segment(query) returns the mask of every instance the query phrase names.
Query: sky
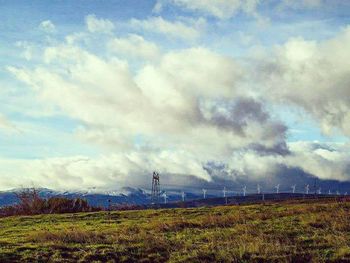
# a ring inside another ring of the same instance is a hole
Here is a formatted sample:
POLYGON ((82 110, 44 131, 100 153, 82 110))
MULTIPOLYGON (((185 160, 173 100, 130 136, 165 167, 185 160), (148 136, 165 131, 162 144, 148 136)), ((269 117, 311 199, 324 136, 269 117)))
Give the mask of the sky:
POLYGON ((61 190, 82 189, 119 189, 126 186, 149 187, 152 171, 157 170, 173 183, 192 184, 229 182, 233 186, 262 183, 290 188, 290 184, 297 184, 301 187, 312 178, 345 182, 350 181, 350 2, 341 0, 124 0, 54 0, 46 1, 0 0, 0 190, 32 186, 61 190))

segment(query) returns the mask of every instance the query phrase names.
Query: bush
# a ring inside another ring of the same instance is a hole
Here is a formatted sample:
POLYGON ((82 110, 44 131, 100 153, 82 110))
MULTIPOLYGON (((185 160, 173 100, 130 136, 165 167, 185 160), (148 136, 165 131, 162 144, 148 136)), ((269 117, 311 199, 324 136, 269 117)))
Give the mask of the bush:
POLYGON ((80 198, 72 199, 61 197, 51 197, 48 199, 41 198, 38 191, 35 189, 27 189, 17 193, 18 204, 11 206, 4 207, 0 209, 0 216, 25 215, 47 214, 60 213, 72 213, 81 212, 98 211, 102 209, 94 207, 89 205, 87 201, 80 198))

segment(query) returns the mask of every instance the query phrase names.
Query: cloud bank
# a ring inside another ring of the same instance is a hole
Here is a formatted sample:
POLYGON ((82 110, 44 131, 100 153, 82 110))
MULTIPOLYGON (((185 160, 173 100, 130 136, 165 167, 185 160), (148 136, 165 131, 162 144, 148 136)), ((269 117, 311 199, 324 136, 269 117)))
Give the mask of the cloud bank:
MULTIPOLYGON (((0 159, 4 167, 13 167, 4 170, 0 181, 6 187, 32 184, 50 188, 69 189, 94 187, 115 188, 132 185, 145 187, 149 185, 149 176, 154 169, 164 174, 190 176, 212 183, 225 179, 238 184, 270 180, 274 182, 300 180, 300 175, 307 183, 308 176, 343 181, 349 180, 350 162, 348 144, 303 141, 295 142, 288 141, 289 127, 281 115, 275 113, 273 109, 285 107, 296 108, 316 122, 325 134, 340 133, 345 136, 350 136, 349 66, 350 56, 350 31, 348 27, 334 37, 317 41, 294 37, 257 56, 235 57, 195 43, 202 35, 207 24, 204 18, 171 21, 158 16, 141 19, 132 18, 126 27, 131 31, 124 34, 117 31, 113 21, 90 15, 85 17, 86 30, 44 43, 31 43, 38 56, 35 63, 23 66, 7 65, 6 69, 32 93, 43 108, 51 108, 50 117, 63 116, 75 122, 73 135, 78 140, 101 149, 101 154, 92 157, 84 155, 30 160, 16 160, 0 159), (187 42, 184 47, 170 49, 140 31, 150 32, 187 42), (91 46, 105 47, 103 50, 92 49, 91 46)), ((165 5, 171 5, 221 19, 232 18, 239 10, 256 16, 259 1, 218 1, 214 4, 204 1, 182 1, 158 1, 154 11, 160 12, 165 5)), ((52 28, 49 19, 41 24, 41 28, 52 28)), ((6 127, 6 121, 0 119, 0 126, 6 127)))
POLYGON ((343 133, 348 136, 350 135, 350 102, 349 98, 350 92, 349 66, 350 51, 348 47, 350 43, 350 28, 346 27, 342 32, 333 38, 319 42, 306 40, 302 38, 292 38, 284 44, 276 47, 273 57, 267 58, 259 69, 260 81, 266 84, 271 99, 284 103, 293 104, 304 109, 308 113, 312 115, 319 123, 324 133, 329 134, 338 129, 343 133))

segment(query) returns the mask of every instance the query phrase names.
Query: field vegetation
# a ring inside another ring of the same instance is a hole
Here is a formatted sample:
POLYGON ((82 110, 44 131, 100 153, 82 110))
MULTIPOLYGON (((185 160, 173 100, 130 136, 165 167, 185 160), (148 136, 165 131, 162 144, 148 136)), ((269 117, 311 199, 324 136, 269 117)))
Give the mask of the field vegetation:
POLYGON ((85 212, 98 211, 102 210, 102 208, 90 206, 87 201, 80 198, 71 199, 63 197, 51 197, 46 199, 39 196, 39 190, 33 189, 24 189, 26 190, 19 191, 16 195, 18 202, 14 205, 2 207, 0 209, 0 217, 19 215, 51 214, 64 213, 85 212))
POLYGON ((0 262, 350 262, 350 202, 324 201, 310 202, 290 202, 235 206, 226 206, 207 208, 179 209, 163 209, 153 210, 98 212, 5 217, 0 219, 0 262))

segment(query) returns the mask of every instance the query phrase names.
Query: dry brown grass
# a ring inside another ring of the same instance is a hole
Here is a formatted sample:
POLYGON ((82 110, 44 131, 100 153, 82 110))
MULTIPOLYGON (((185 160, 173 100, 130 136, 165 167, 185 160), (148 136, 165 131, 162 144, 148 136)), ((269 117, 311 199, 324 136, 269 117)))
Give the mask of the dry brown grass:
MULTIPOLYGON (((38 246, 35 253, 43 256, 49 248, 59 252, 54 258, 48 253, 47 258, 54 262, 75 262, 79 259, 83 262, 108 262, 137 262, 141 261, 150 262, 268 262, 350 262, 350 207, 349 203, 331 202, 309 204, 302 203, 290 204, 277 204, 189 209, 134 211, 124 212, 77 214, 71 217, 60 215, 60 219, 52 215, 50 220, 42 218, 44 223, 55 219, 54 224, 44 230, 37 230, 26 234, 25 239, 29 244, 38 246)), ((25 218, 24 232, 30 224, 39 224, 40 220, 33 218, 25 218)), ((23 259, 25 253, 12 250, 10 253, 20 255, 23 259)), ((0 239, 8 248, 12 242, 0 239)), ((4 261, 1 252, 0 247, 0 262, 4 261)), ((11 231, 15 231, 18 227, 13 227, 11 231)), ((35 252, 25 252, 31 255, 35 252)))
POLYGON ((95 231, 88 231, 81 229, 65 229, 58 231, 40 231, 33 233, 29 239, 34 242, 45 243, 45 242, 58 243, 64 243, 62 244, 71 243, 75 243, 84 244, 91 243, 89 244, 102 243, 110 243, 106 234, 107 233, 103 233, 95 231))

